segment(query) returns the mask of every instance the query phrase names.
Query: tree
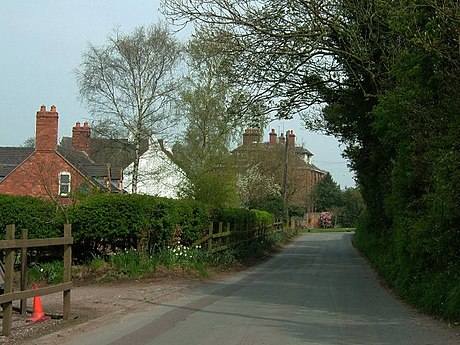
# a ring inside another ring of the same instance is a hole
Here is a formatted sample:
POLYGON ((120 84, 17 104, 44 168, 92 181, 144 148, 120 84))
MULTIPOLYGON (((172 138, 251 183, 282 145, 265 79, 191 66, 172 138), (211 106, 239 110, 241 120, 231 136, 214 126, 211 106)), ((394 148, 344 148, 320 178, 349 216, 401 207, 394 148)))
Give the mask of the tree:
POLYGON ((30 147, 34 148, 35 146, 35 137, 30 137, 26 139, 25 139, 22 145, 22 147, 30 147))
POLYGON ((107 43, 103 46, 97 47, 91 44, 83 55, 80 68, 77 72, 77 79, 81 101, 85 103, 96 122, 92 129, 105 137, 115 140, 121 136, 129 137, 132 141, 135 148, 134 153, 134 166, 132 174, 132 192, 136 194, 139 175, 138 168, 142 143, 152 136, 160 133, 170 126, 173 113, 167 108, 172 100, 178 85, 178 81, 175 75, 181 52, 181 47, 166 24, 161 23, 146 27, 138 27, 130 34, 123 34, 116 30, 108 39, 107 43))
MULTIPOLYGON (((185 194, 208 203, 213 202, 221 205, 234 206, 238 205, 235 187, 235 173, 229 148, 234 141, 248 117, 239 107, 243 92, 229 81, 225 72, 226 62, 218 46, 211 44, 207 41, 205 32, 198 31, 187 45, 186 53, 186 59, 188 70, 180 89, 180 97, 177 104, 178 113, 186 129, 183 135, 173 146, 174 160, 185 172, 189 181, 184 190, 185 194)), ((251 118, 257 118, 255 107, 251 118)))
POLYGON ((229 69, 231 78, 257 90, 257 99, 274 98, 273 108, 281 118, 302 110, 308 126, 337 136, 345 145, 345 154, 356 173, 360 191, 366 206, 355 242, 371 256, 398 288, 401 295, 446 317, 459 319, 460 301, 457 290, 460 283, 460 246, 458 209, 460 192, 459 163, 460 27, 459 1, 455 0, 413 0, 391 1, 335 0, 280 1, 221 0, 212 2, 176 0, 169 0, 164 3, 164 11, 176 20, 192 20, 211 29, 214 38, 220 38, 233 63, 229 69), (321 112, 315 110, 314 105, 322 106, 321 112))
POLYGON ((364 209, 364 203, 358 188, 346 188, 342 193, 342 200, 343 204, 338 221, 342 227, 355 228, 357 227, 358 221, 364 209))
POLYGON ((332 211, 333 207, 341 207, 343 202, 340 187, 332 178, 331 173, 327 173, 322 180, 317 183, 313 189, 312 194, 316 212, 332 211))

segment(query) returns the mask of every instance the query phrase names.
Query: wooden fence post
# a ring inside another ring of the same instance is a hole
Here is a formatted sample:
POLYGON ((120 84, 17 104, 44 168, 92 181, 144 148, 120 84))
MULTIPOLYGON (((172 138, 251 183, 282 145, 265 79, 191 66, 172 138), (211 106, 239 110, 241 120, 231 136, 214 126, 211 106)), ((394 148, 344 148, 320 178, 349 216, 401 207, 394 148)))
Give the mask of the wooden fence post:
MULTIPOLYGON (((28 265, 27 258, 27 247, 22 247, 21 250, 21 263, 20 284, 20 290, 24 292, 27 288, 27 263, 28 265)), ((20 302, 20 311, 21 315, 25 315, 26 313, 27 303, 27 299, 21 299, 20 302)), ((22 229, 22 239, 27 241, 28 237, 28 229, 22 229)))
MULTIPOLYGON (((14 263, 15 248, 6 248, 5 251, 5 279, 4 293, 7 294, 13 292, 14 263)), ((3 310, 3 314, 2 335, 7 336, 11 335, 12 319, 12 314, 13 306, 12 301, 8 301, 2 305, 3 310)), ((15 236, 15 224, 11 224, 6 226, 6 240, 14 240, 15 236)))
MULTIPOLYGON (((210 236, 210 238, 208 240, 208 246, 207 250, 209 254, 212 250, 212 236, 210 236)), ((213 222, 210 222, 208 233, 210 235, 214 234, 213 233, 213 222)))
MULTIPOLYGON (((66 283, 71 282, 71 277, 72 255, 72 247, 69 243, 64 246, 64 271, 63 282, 66 283)), ((69 289, 63 291, 63 319, 67 320, 70 316, 71 304, 70 296, 71 290, 69 289)), ((71 238, 71 224, 64 224, 64 238, 71 238)))
MULTIPOLYGON (((226 232, 229 233, 231 229, 231 226, 229 222, 228 221, 226 228, 226 232)), ((230 235, 227 235, 226 238, 226 244, 227 248, 229 247, 230 235)))
MULTIPOLYGON (((223 223, 221 222, 219 222, 218 227, 218 231, 219 235, 222 233, 223 229, 223 223)), ((219 236, 218 243, 218 247, 221 247, 222 245, 222 237, 219 236)))

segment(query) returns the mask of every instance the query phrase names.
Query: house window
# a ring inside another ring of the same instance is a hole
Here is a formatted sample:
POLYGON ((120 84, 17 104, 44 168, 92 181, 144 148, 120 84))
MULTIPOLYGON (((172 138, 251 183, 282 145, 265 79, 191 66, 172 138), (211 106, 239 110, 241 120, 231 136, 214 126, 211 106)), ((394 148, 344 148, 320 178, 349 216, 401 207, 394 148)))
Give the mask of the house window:
POLYGON ((68 196, 68 195, 70 191, 71 176, 69 172, 63 172, 59 173, 59 196, 68 196))

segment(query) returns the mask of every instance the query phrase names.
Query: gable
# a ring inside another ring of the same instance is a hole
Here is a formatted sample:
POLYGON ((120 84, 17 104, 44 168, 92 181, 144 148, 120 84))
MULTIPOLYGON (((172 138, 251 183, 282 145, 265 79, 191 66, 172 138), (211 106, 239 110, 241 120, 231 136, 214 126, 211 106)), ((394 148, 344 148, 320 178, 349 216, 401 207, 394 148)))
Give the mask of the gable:
POLYGON ((29 195, 38 197, 51 198, 56 197, 59 192, 59 174, 63 172, 71 173, 71 190, 77 190, 80 184, 86 181, 85 177, 74 167, 61 156, 54 151, 40 152, 36 151, 25 160, 6 176, 0 183, 0 193, 16 195, 29 195))

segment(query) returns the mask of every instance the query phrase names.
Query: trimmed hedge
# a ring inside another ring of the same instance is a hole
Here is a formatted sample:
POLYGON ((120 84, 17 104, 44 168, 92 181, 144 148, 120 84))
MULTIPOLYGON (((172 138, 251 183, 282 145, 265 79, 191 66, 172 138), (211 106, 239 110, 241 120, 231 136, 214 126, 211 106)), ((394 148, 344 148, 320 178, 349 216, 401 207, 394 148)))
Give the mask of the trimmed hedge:
POLYGON ((81 201, 70 211, 69 218, 73 226, 73 232, 76 242, 82 251, 90 251, 94 253, 101 253, 109 249, 114 250, 135 248, 139 245, 151 252, 160 250, 171 243, 175 238, 181 240, 183 244, 188 245, 200 237, 210 220, 209 212, 203 204, 193 201, 168 199, 142 195, 120 194, 99 194, 81 201))
POLYGON ((72 224, 72 233, 74 238, 73 253, 74 257, 84 261, 94 256, 134 248, 140 248, 151 252, 158 252, 180 240, 182 244, 188 246, 206 234, 210 221, 230 223, 240 230, 252 230, 258 227, 271 225, 275 218, 270 212, 256 210, 216 208, 212 210, 200 202, 189 200, 176 200, 142 195, 122 194, 101 194, 97 193, 84 198, 66 210, 66 218, 52 203, 35 198, 0 195, 0 224, 3 235, 7 224, 14 223, 19 228, 29 228, 30 237, 62 237, 63 224, 67 218, 72 224))
POLYGON ((248 230, 250 229, 254 229, 261 226, 267 226, 273 224, 274 220, 274 215, 266 211, 254 210, 243 209, 235 208, 222 208, 218 209, 214 209, 212 212, 212 220, 216 222, 228 223, 233 224, 238 228, 242 230, 244 229, 248 230))
MULTIPOLYGON (((5 239, 5 227, 9 224, 16 224, 16 229, 29 229, 29 238, 37 238, 58 237, 63 235, 63 217, 56 211, 56 207, 51 203, 36 198, 25 196, 20 196, 0 195, 0 238, 5 239)), ((20 232, 17 230, 16 235, 17 239, 20 236, 20 232)))

